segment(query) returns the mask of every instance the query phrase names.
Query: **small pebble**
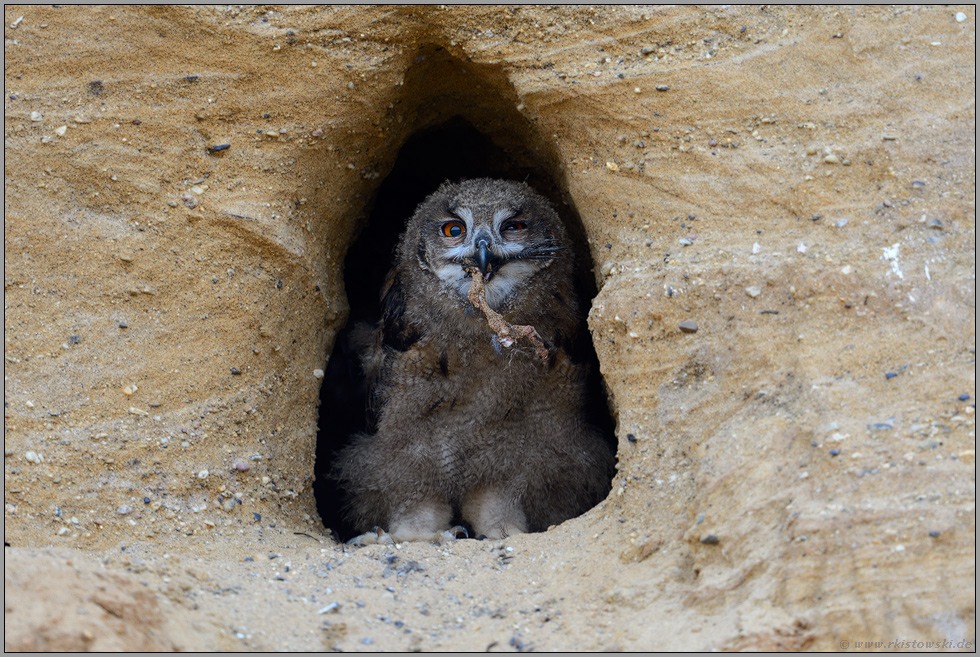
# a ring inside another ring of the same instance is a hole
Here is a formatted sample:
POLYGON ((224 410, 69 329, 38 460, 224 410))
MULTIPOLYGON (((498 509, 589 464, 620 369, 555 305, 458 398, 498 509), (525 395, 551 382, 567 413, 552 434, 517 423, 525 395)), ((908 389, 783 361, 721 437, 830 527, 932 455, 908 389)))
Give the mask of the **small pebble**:
POLYGON ((221 152, 230 148, 230 144, 221 144, 209 146, 207 150, 212 153, 221 152))
POLYGON ((957 12, 955 16, 955 20, 958 22, 963 22, 967 20, 967 15, 963 12, 957 12))
POLYGON ((63 137, 66 133, 67 129, 67 125, 64 125, 59 127, 54 130, 55 134, 59 136, 59 137, 63 137))
POLYGON ((30 114, 30 120, 34 122, 39 122, 43 120, 43 114, 37 111, 32 111, 30 114))
POLYGON ((242 372, 237 368, 233 367, 230 370, 230 371, 232 375, 241 375, 242 372))
POLYGON ((690 238, 686 237, 678 239, 679 243, 683 246, 688 246, 693 244, 695 242, 690 238))
POLYGON ((829 452, 831 456, 835 456, 839 455, 840 451, 841 450, 835 449, 831 449, 829 452))
POLYGON ((667 85, 657 85, 656 88, 657 91, 668 91, 671 87, 667 85))
POLYGON ((758 297, 761 293, 761 289, 756 286, 750 286, 745 289, 746 294, 751 297, 754 298, 758 297))
POLYGON ((250 468, 249 462, 239 461, 234 464, 234 470, 241 472, 247 472, 250 468))
POLYGON ((971 398, 971 394, 963 394, 958 397, 959 402, 960 401, 967 401, 971 398))
POLYGON ((942 223, 939 219, 933 218, 928 221, 927 224, 928 227, 934 229, 942 230, 942 223))
POLYGON ((940 532, 938 531, 930 531, 928 535, 931 537, 936 538, 940 536, 940 532))
POLYGON ((325 374, 323 369, 314 369, 313 374, 314 378, 321 379, 323 378, 325 374))
POLYGON ((204 479, 208 477, 210 472, 206 469, 203 470, 199 471, 196 476, 200 479, 204 479))
POLYGON ((628 442, 632 443, 636 443, 637 439, 634 434, 630 433, 628 433, 626 437, 627 437, 628 442))
POLYGON ((133 510, 132 506, 124 505, 117 508, 116 511, 117 514, 124 515, 131 513, 133 510))
POLYGON ((183 192, 179 195, 184 204, 190 209, 194 209, 198 207, 199 203, 195 196, 188 192, 183 192))
POLYGON ((684 333, 693 333, 697 332, 698 328, 697 323, 691 320, 685 320, 679 324, 679 329, 684 333))
POLYGON ((25 460, 36 464, 40 464, 44 458, 40 455, 33 451, 27 451, 24 455, 25 460))
POLYGON ((886 380, 891 379, 899 375, 895 372, 888 372, 885 374, 886 380))
POLYGON ((712 533, 709 533, 699 540, 703 544, 710 545, 714 545, 719 544, 720 540, 718 536, 712 533))

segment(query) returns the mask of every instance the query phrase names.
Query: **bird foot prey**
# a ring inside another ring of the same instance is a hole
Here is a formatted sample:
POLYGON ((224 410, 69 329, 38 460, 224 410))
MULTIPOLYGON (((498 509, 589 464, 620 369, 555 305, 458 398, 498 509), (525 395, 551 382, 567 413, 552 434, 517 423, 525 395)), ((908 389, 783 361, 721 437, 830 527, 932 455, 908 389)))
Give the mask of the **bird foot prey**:
POLYGON ((528 339, 535 348, 538 356, 542 361, 547 362, 550 352, 533 326, 527 325, 515 325, 506 321, 501 314, 493 310, 486 301, 486 287, 483 274, 475 267, 467 267, 463 269, 471 275, 472 281, 468 293, 468 298, 472 304, 483 312, 491 329, 495 332, 500 344, 505 347, 511 347, 517 339, 524 338, 528 339))

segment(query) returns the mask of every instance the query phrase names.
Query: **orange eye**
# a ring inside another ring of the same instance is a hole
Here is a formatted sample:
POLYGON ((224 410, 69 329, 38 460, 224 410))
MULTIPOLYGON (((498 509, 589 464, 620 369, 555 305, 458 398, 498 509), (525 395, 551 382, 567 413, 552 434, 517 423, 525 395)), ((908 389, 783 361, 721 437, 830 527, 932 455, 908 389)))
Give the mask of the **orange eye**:
POLYGON ((458 238, 464 235, 466 230, 465 226, 462 222, 456 221, 450 221, 443 224, 441 228, 441 232, 445 237, 454 238, 458 238))
POLYGON ((527 223, 520 221, 512 221, 504 226, 503 229, 505 231, 521 231, 527 229, 527 223))

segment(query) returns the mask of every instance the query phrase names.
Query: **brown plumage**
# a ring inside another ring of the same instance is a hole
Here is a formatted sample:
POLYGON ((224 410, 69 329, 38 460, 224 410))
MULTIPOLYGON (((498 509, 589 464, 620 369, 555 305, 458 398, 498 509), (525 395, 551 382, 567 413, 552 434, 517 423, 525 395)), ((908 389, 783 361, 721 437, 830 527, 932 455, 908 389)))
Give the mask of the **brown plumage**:
POLYGON ((444 184, 418 207, 400 240, 395 263, 384 289, 382 320, 376 328, 356 331, 376 419, 375 434, 358 434, 338 456, 333 473, 348 496, 349 516, 358 530, 386 529, 395 540, 432 539, 461 520, 478 535, 495 538, 528 531, 539 531, 586 511, 607 493, 614 466, 613 453, 600 434, 583 419, 585 368, 571 361, 566 351, 580 320, 573 288, 573 254, 563 225, 547 201, 525 184, 486 179, 444 184), (472 275, 480 276, 486 304, 516 328, 532 327, 545 343, 546 353, 524 340, 512 341, 488 325, 488 317, 471 303, 472 275))

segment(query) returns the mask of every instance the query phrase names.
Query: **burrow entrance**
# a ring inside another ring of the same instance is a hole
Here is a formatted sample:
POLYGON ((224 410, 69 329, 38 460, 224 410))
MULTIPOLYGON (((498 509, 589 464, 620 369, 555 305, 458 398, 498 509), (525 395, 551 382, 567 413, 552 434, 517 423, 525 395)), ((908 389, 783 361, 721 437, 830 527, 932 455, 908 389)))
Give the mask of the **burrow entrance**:
POLYGON ((350 346, 349 333, 358 323, 376 324, 380 318, 380 291, 392 265, 395 246, 416 206, 446 180, 486 177, 525 181, 551 200, 575 242, 577 272, 576 287, 583 316, 573 358, 590 366, 587 416, 615 449, 614 424, 584 316, 597 292, 584 227, 574 207, 562 200, 560 178, 551 158, 536 157, 527 137, 534 129, 517 111, 515 99, 499 91, 503 74, 487 67, 487 76, 474 84, 474 66, 453 59, 437 47, 421 47, 424 53, 406 79, 405 103, 416 107, 414 125, 422 125, 402 145, 391 169, 370 197, 357 238, 348 250, 344 270, 345 288, 350 310, 348 322, 336 338, 321 388, 315 468, 316 477, 315 494, 318 513, 326 526, 342 541, 355 535, 343 515, 343 493, 327 475, 335 454, 354 434, 368 430, 367 390, 356 354, 350 346), (492 136, 478 130, 473 124, 497 126, 492 136), (473 90, 485 89, 474 106, 473 90), (501 131, 500 126, 514 126, 512 131, 501 131), (487 116, 495 117, 491 124, 483 123, 487 116))

